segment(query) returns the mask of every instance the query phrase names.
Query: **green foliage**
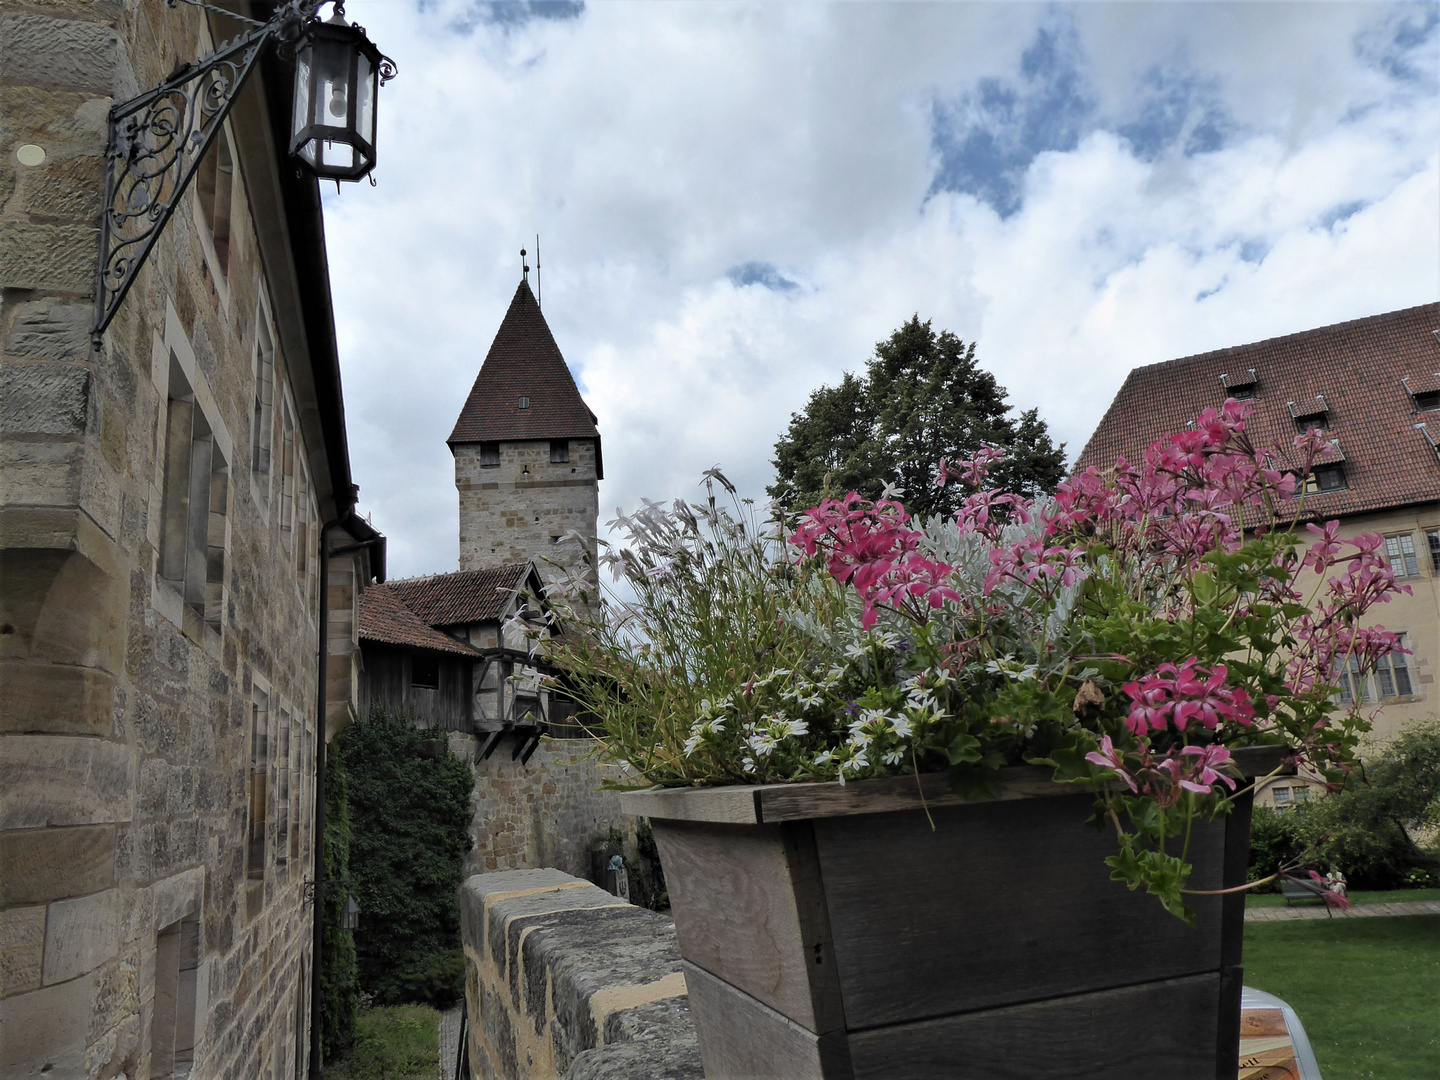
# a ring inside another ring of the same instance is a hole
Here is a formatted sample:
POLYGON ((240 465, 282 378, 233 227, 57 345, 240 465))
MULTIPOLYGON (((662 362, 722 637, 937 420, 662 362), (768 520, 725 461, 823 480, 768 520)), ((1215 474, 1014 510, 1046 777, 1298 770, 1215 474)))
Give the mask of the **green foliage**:
POLYGON ((435 756, 430 736, 377 704, 369 717, 350 726, 339 738, 350 772, 350 811, 354 825, 351 858, 355 892, 361 911, 357 943, 360 984, 379 1004, 412 1001, 447 1003, 463 996, 463 959, 460 952, 457 891, 461 883, 464 853, 470 848, 471 794, 474 780, 470 765, 446 751, 435 756))
POLYGON ((1284 813, 1258 807, 1253 818, 1251 845, 1251 881, 1270 875, 1282 864, 1323 871, 1332 866, 1339 868, 1353 888, 1388 889, 1430 885, 1440 861, 1420 847, 1416 838, 1432 833, 1440 819, 1440 722, 1432 721, 1407 729, 1375 755, 1344 791, 1284 813))
POLYGON ((439 1070, 439 1013, 433 1008, 417 1005, 405 1005, 395 1007, 368 1009, 360 1013, 355 1024, 355 1040, 347 1058, 324 1067, 324 1080, 433 1080, 439 1070))
MULTIPOLYGON (((336 884, 324 890, 321 1026, 324 1061, 347 1053, 354 1039, 358 998, 356 947, 352 931, 342 929, 342 913, 348 895, 345 886, 336 884)), ((324 876, 327 882, 344 882, 350 878, 350 852, 353 833, 348 804, 348 774, 343 748, 338 742, 330 747, 327 755, 325 777, 325 820, 323 856, 324 876)))
MULTIPOLYGON (((1253 811, 1250 835, 1250 858, 1247 877, 1250 882, 1272 877, 1281 866, 1299 867, 1306 845, 1301 835, 1298 816, 1294 813, 1280 813, 1267 806, 1256 806, 1253 811)), ((1257 887, 1252 891, 1278 893, 1280 887, 1277 880, 1257 887)))
POLYGON ((775 444, 777 482, 767 493, 792 514, 817 504, 823 496, 827 474, 832 497, 853 490, 875 499, 885 483, 893 482, 907 491, 907 508, 920 520, 934 514, 953 516, 964 492, 932 486, 938 459, 965 457, 984 445, 1006 446, 1010 457, 995 473, 1005 490, 1031 494, 1052 491, 1064 475, 1064 446, 1052 444, 1045 424, 1033 409, 1012 417, 1006 390, 976 364, 974 343, 968 345, 948 331, 934 332, 929 321, 921 323, 917 315, 878 344, 862 378, 846 372, 838 386, 816 389, 802 414, 792 414, 788 431, 775 444))
POLYGON ((1433 916, 1246 923, 1244 946, 1244 983, 1284 998, 1296 1011, 1312 1043, 1322 1075, 1329 1080, 1416 1080, 1440 1076, 1440 1026, 1435 1023, 1435 1003, 1440 1000, 1440 934, 1433 916))

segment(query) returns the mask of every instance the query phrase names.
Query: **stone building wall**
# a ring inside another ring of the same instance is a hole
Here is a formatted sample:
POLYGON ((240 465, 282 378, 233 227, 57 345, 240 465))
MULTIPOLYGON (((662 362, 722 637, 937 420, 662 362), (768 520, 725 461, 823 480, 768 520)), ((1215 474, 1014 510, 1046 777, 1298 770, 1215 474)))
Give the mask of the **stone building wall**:
POLYGON ((263 256, 252 209, 268 223, 272 246, 278 221, 275 153, 254 85, 225 126, 231 193, 227 238, 192 185, 97 351, 89 343, 108 108, 210 47, 208 18, 194 8, 143 1, 0 3, 0 716, 0 1076, 113 1079, 188 1073, 196 1078, 294 1077, 304 1064, 311 916, 302 894, 311 863, 311 807, 316 731, 317 522, 330 497, 298 308, 286 280, 285 249, 263 256), (186 445, 188 467, 214 453, 196 516, 166 521, 167 491, 177 491, 167 450, 186 445), (255 409, 258 373, 271 373, 270 407, 255 409), (185 573, 168 581, 164 552, 184 551, 185 573), (179 549, 171 539, 177 523, 199 525, 179 549), (41 164, 22 164, 19 146, 44 150, 41 164), (172 436, 177 416, 188 421, 191 440, 172 436))
MULTIPOLYGON (((474 761, 479 739, 468 734, 450 733, 450 750, 473 764, 477 780, 473 791, 475 847, 466 856, 465 874, 548 867, 585 879, 591 876, 590 848, 608 841, 612 828, 632 839, 636 820, 620 812, 618 792, 600 790, 601 782, 617 773, 588 755, 592 745, 589 741, 544 739, 525 764, 512 757, 513 737, 504 738, 489 759, 474 761)), ((626 850, 633 851, 633 838, 626 850)))
POLYGON ((577 573, 582 567, 586 548, 576 542, 558 542, 571 530, 583 537, 589 550, 594 552, 599 503, 594 440, 572 439, 568 441, 568 462, 552 463, 550 440, 498 443, 499 464, 482 465, 482 443, 454 444, 456 485, 459 493, 459 569, 464 571, 532 560, 548 583, 561 576, 555 563, 577 573))

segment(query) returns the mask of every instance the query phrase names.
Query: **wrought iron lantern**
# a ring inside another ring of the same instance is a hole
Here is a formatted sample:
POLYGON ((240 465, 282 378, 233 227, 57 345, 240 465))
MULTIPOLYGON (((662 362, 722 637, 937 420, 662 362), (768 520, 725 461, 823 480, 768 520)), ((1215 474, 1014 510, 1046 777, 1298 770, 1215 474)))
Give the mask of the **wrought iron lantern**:
POLYGON ((341 915, 341 928, 352 931, 358 928, 360 909, 353 895, 348 895, 341 915))
POLYGON ((105 198, 101 226, 99 274, 92 339, 96 347, 177 205, 263 54, 274 44, 286 55, 293 49, 297 62, 290 153, 321 178, 355 181, 367 176, 375 166, 376 99, 379 87, 395 76, 397 67, 368 40, 362 27, 345 23, 342 0, 288 0, 264 23, 212 7, 203 0, 182 0, 251 26, 250 30, 190 64, 181 65, 160 84, 110 109, 105 198), (320 23, 316 12, 328 2, 335 6, 332 19, 320 23))
POLYGON ((304 161, 318 177, 355 182, 370 172, 375 163, 376 102, 379 85, 394 74, 393 64, 369 41, 362 27, 345 23, 342 5, 337 4, 331 20, 311 25, 296 49, 296 70, 290 152, 304 161))

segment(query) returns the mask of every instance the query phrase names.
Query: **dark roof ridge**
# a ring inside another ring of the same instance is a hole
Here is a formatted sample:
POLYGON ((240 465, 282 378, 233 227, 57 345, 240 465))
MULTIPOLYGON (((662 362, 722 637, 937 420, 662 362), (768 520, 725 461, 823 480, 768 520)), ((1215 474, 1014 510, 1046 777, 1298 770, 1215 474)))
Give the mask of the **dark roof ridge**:
POLYGON ((1435 308, 1440 317, 1440 301, 1436 301, 1349 320, 1333 324, 1274 336, 1249 342, 1133 367, 1127 376, 1127 380, 1139 373, 1163 367, 1197 361, 1245 351, 1310 337, 1331 334, 1359 327, 1363 324, 1376 324, 1386 320, 1410 316, 1426 308, 1435 308))

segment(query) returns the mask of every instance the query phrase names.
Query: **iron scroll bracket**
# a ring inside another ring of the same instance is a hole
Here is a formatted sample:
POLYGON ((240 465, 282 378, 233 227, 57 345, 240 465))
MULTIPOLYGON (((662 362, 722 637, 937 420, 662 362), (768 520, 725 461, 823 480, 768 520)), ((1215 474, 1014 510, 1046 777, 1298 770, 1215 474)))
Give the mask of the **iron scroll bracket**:
POLYGON ((181 65, 159 85, 111 108, 108 119, 108 144, 92 343, 98 349, 103 336, 230 112, 267 46, 276 41, 294 46, 325 0, 292 0, 264 24, 220 45, 215 51, 193 63, 181 65))

